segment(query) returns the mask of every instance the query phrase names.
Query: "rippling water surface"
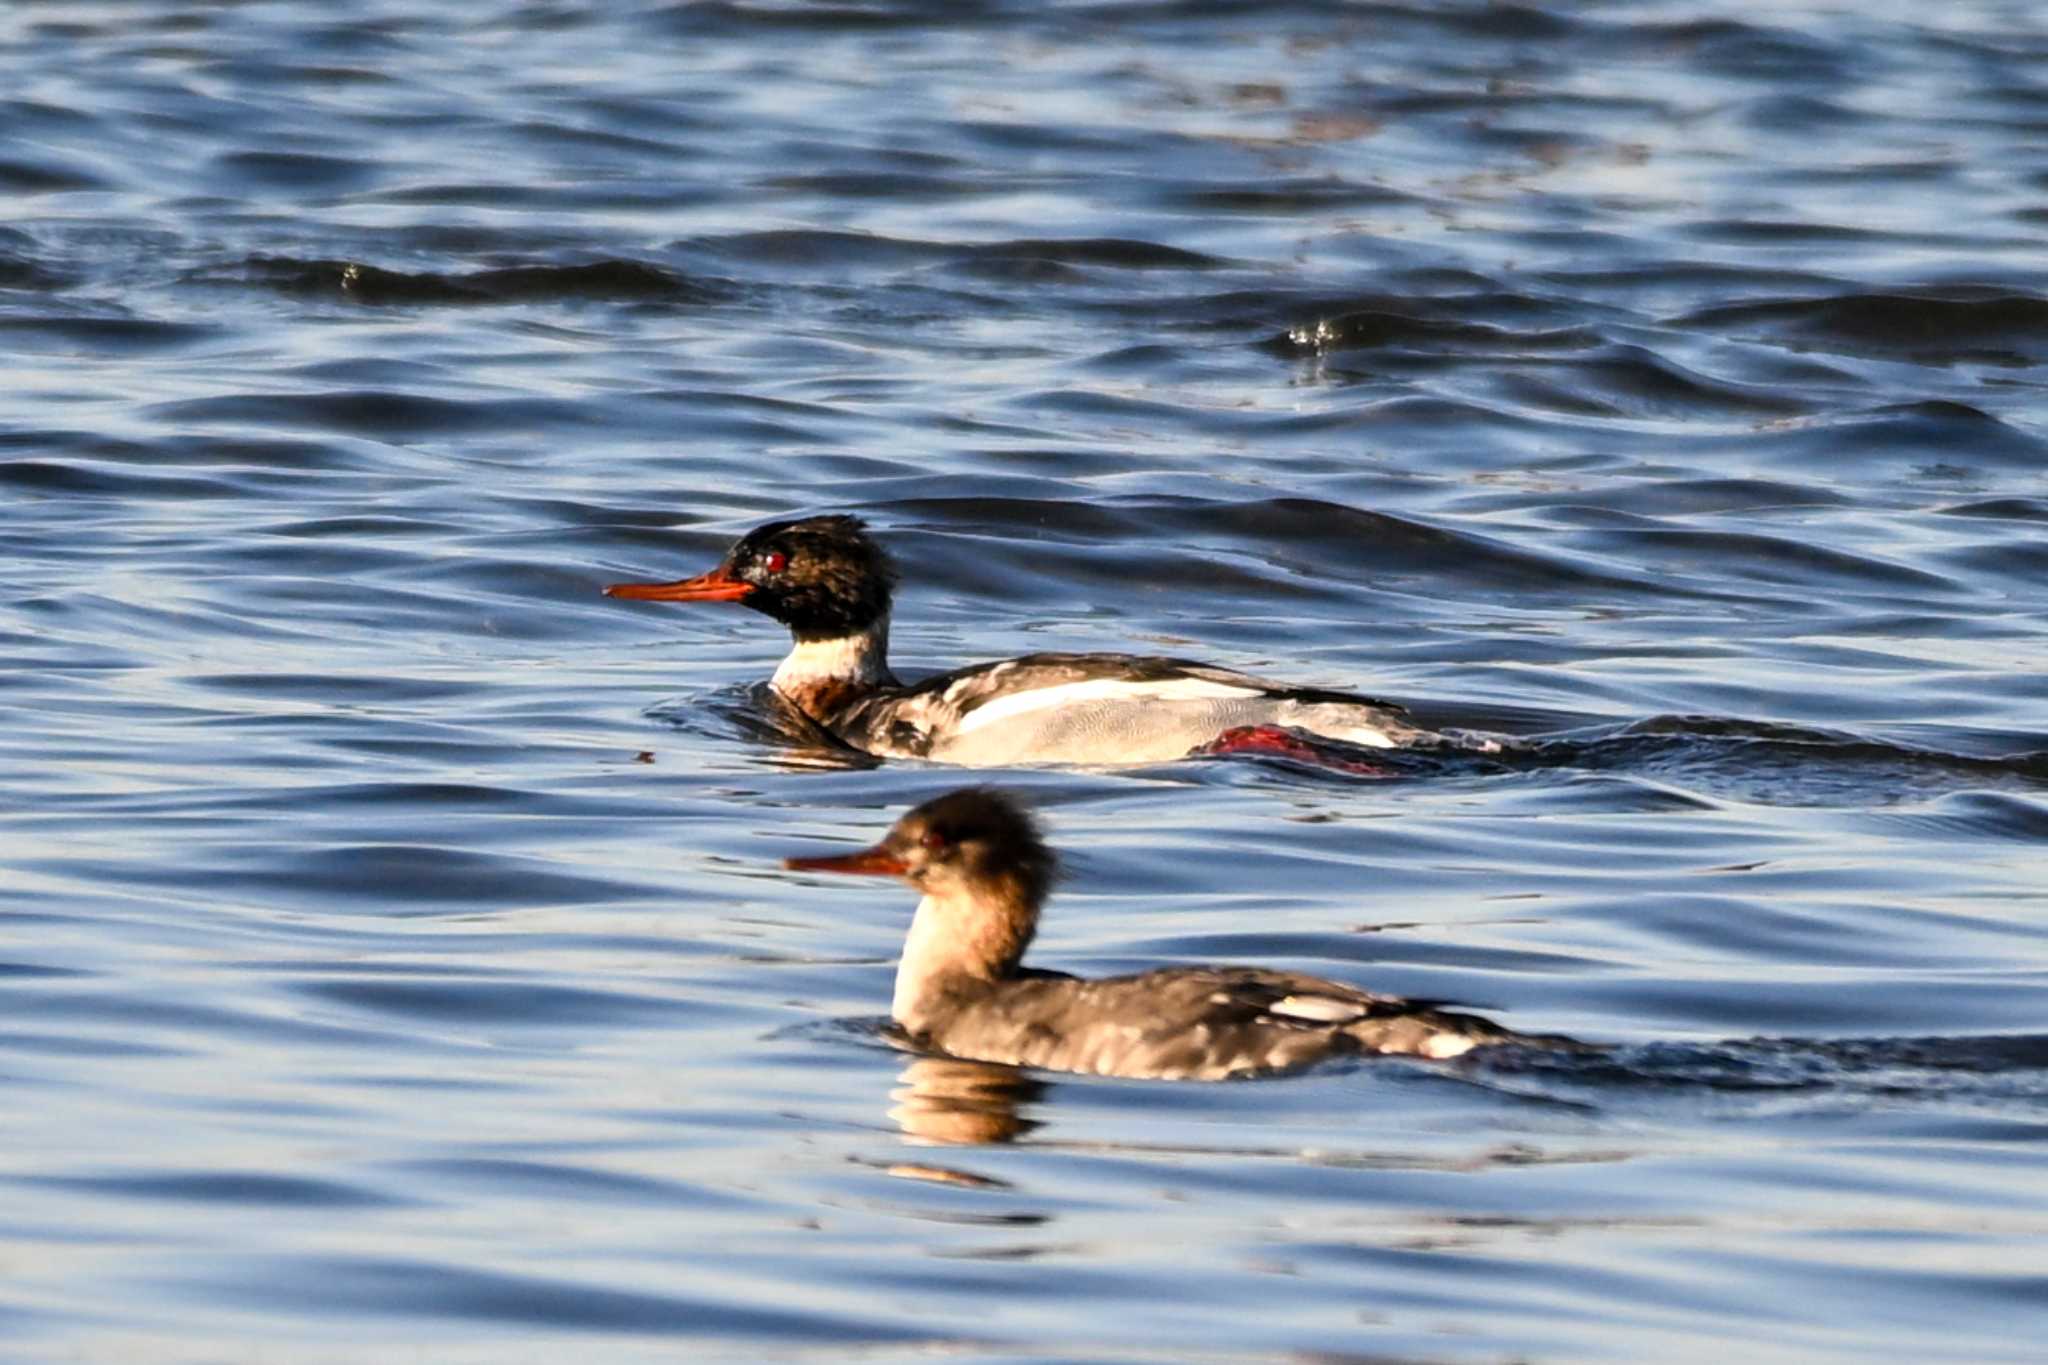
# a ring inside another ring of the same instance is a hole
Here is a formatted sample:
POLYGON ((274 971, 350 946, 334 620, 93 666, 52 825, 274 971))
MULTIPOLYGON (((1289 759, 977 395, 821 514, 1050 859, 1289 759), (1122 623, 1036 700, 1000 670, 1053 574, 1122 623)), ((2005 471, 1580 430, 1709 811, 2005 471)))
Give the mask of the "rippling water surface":
POLYGON ((845 1358, 1514 1360, 2036 1358, 2048 1326, 2048 395, 2048 19, 2032 4, 775 4, 66 4, 0 15, 0 551, 0 1355, 29 1359, 845 1358), (1244 758, 1006 776, 1042 806, 1071 867, 1039 954, 1076 971, 1229 958, 1297 966, 1618 1045, 1605 1058, 1363 1064, 1284 1081, 1200 1088, 1015 1074, 894 1052, 876 1035, 908 896, 780 872, 780 855, 873 837, 900 808, 974 776, 936 767, 826 765, 776 739, 756 693, 784 639, 757 615, 604 601, 604 581, 694 573, 756 521, 816 509, 866 515, 907 564, 896 659, 910 673, 1034 649, 1153 649, 1406 700, 1427 720, 1525 736, 1503 761, 1409 762, 1381 779, 1244 758))

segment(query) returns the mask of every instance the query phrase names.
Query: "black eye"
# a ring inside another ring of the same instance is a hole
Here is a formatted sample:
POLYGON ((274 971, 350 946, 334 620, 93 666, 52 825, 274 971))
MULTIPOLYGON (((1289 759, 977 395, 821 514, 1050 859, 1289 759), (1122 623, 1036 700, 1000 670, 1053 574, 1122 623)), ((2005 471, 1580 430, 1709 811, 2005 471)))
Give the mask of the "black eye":
POLYGON ((787 567, 787 556, 779 551, 772 551, 763 557, 762 564, 766 571, 772 574, 779 574, 787 567))

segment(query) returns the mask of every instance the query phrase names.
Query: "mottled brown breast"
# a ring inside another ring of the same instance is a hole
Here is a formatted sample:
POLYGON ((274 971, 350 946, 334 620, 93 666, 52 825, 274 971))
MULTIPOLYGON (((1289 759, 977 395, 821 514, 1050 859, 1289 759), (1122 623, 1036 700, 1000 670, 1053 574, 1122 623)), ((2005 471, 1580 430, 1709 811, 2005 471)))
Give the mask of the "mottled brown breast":
POLYGON ((818 678, 781 686, 778 690, 813 720, 830 728, 831 723, 872 690, 870 685, 844 678, 818 678))

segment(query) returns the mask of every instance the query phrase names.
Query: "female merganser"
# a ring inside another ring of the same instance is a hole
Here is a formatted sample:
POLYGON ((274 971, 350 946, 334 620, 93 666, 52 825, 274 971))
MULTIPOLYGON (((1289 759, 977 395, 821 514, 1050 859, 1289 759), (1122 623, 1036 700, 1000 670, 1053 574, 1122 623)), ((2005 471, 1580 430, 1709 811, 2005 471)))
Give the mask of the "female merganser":
POLYGON ((745 535, 706 573, 674 583, 618 583, 603 589, 608 596, 649 601, 731 601, 765 613, 789 627, 795 644, 770 681, 776 692, 837 739, 872 755, 974 765, 1018 763, 1144 763, 1177 759, 1223 740, 1222 748, 1257 747, 1265 735, 1284 753, 1292 730, 1377 749, 1429 743, 1472 743, 1411 726, 1399 706, 1348 693, 1278 684, 1238 672, 1173 658, 1097 653, 1043 653, 960 669, 905 686, 891 673, 886 658, 895 569, 855 516, 831 515, 766 524, 745 535))
POLYGON ((1451 1059, 1483 1045, 1515 1044, 1578 1051, 1586 1046, 1561 1037, 1518 1035, 1488 1020, 1295 972, 1249 967, 1170 967, 1091 981, 1020 965, 1055 875, 1055 859, 1029 815, 1014 800, 995 790, 969 787, 926 802, 901 817, 879 844, 858 853, 785 859, 790 870, 900 875, 922 894, 897 970, 892 1007, 893 1020, 919 1044, 961 1059, 1135 1078, 1219 1080, 1291 1071, 1331 1057, 1379 1053, 1451 1059))

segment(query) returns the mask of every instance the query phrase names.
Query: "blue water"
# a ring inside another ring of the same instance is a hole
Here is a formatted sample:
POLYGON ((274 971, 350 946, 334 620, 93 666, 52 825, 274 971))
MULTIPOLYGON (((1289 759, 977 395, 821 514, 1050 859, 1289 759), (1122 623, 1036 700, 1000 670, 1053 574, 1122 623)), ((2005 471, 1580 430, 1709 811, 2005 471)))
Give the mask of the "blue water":
POLYGON ((0 1356, 30 1360, 674 1358, 1444 1361, 2038 1359, 2048 1309, 2048 15, 2027 4, 567 4, 17 4, 0 22, 0 1189, 0 1356), (604 582, 695 573, 759 520, 826 509, 867 516, 907 566, 895 660, 909 674, 1035 649, 1148 649, 1404 700, 1425 720, 1524 736, 1505 761, 1415 762, 1380 780, 1257 759, 1002 775, 1040 804, 1071 869, 1036 951, 1077 972, 1215 959, 1295 966, 1616 1045, 1607 1058, 1360 1064, 1273 1083, 1196 1087, 1023 1075, 893 1052, 876 1034, 909 896, 781 872, 781 855, 875 836, 900 809, 983 773, 828 762, 775 734, 757 694, 785 640, 752 613, 607 602, 604 582))

